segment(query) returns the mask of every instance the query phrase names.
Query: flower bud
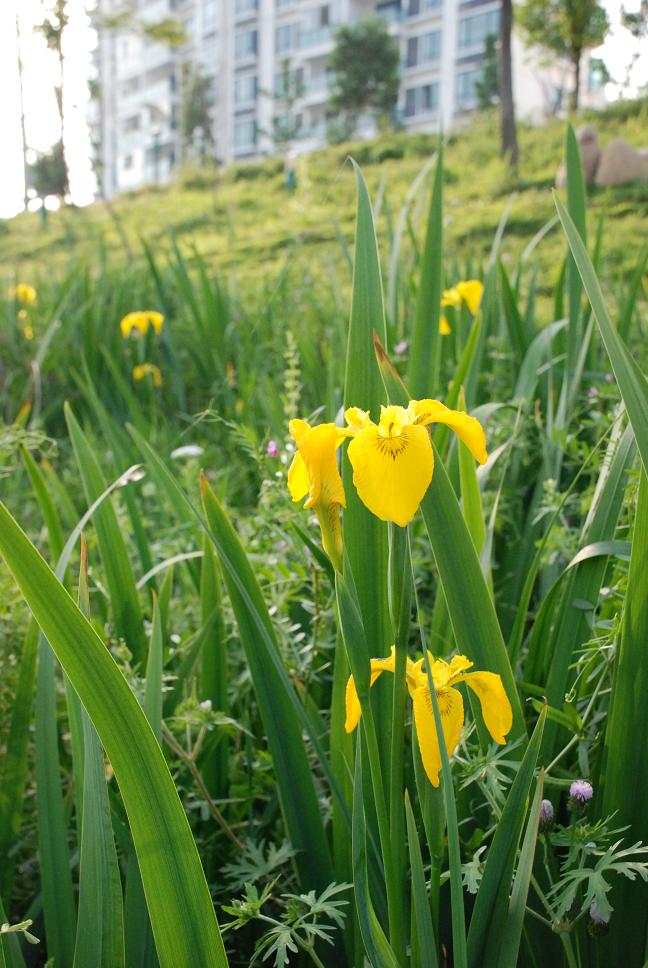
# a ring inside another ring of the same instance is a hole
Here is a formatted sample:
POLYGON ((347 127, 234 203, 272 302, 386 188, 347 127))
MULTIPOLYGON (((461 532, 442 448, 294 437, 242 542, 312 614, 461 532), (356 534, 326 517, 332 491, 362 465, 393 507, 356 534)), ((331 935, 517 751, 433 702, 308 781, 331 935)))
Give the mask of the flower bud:
POLYGON ((554 819, 554 809, 550 800, 543 799, 540 806, 539 825, 539 830, 543 833, 548 831, 552 827, 554 819))

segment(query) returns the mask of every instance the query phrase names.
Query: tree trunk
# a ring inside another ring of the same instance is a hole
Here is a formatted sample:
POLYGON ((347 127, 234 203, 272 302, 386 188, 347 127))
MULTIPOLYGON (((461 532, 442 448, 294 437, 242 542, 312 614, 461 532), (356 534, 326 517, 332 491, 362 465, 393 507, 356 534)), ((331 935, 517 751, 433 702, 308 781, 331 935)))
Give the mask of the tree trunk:
POLYGON ((518 164, 519 152, 516 129, 515 112, 513 93, 511 39, 513 17, 512 0, 502 0, 501 9, 500 33, 499 72, 500 128, 500 157, 508 157, 510 168, 515 170, 518 164))
POLYGON ((16 16, 17 63, 18 72, 19 88, 20 123, 21 127, 22 158, 23 162, 24 188, 23 198, 25 210, 27 208, 28 200, 28 179, 27 148, 24 105, 23 84, 23 67, 20 44, 20 25, 18 13, 16 16))
POLYGON ((574 112, 578 110, 579 106, 580 80, 580 73, 582 52, 579 48, 578 50, 573 50, 571 58, 574 72, 573 88, 570 94, 569 105, 570 110, 574 112))

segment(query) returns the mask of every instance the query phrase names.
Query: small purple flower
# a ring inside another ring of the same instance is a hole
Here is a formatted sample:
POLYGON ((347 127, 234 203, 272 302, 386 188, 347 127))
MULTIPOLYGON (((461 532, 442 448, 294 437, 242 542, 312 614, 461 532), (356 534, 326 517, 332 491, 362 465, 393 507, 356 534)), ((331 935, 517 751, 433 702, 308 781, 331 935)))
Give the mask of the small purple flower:
POLYGON ((395 355, 401 355, 406 352, 407 348, 408 348, 408 344, 406 340, 400 340, 394 348, 395 355))
POLYGON ((539 825, 540 832, 546 832, 552 826, 554 818, 554 809, 552 803, 547 799, 543 799, 540 806, 539 825))
POLYGON ((594 386, 590 386, 587 391, 587 396, 591 398, 598 396, 598 391, 597 387, 594 386))
POLYGON ((267 453, 268 457, 273 458, 279 457, 279 448, 275 440, 269 440, 267 447, 267 453))
POLYGON ((606 919, 600 911, 595 900, 590 904, 589 915, 588 931, 591 937, 599 937, 608 933, 609 927, 609 918, 606 919))
POLYGON ((612 383, 614 378, 612 373, 609 372, 604 375, 604 379, 606 383, 612 383))
POLYGON ((593 797, 593 787, 587 780, 575 780, 570 787, 570 798, 573 805, 582 807, 593 797))

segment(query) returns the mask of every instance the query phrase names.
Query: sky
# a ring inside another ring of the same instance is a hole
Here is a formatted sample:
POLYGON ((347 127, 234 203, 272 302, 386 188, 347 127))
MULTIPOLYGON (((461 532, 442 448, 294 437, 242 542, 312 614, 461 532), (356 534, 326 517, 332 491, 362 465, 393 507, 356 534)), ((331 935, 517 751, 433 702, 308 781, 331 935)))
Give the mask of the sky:
MULTIPOLYGON (((0 0, 0 89, 3 93, 0 103, 0 131, 2 135, 2 149, 0 153, 0 218, 9 218, 21 211, 23 204, 24 186, 22 165, 16 17, 20 26, 20 49, 24 67, 23 78, 27 144, 35 152, 45 151, 60 138, 60 128, 53 86, 59 82, 58 60, 54 52, 48 50, 44 38, 32 29, 42 19, 44 6, 49 0, 0 0)), ((89 99, 87 82, 92 73, 91 52, 95 37, 85 10, 90 6, 90 0, 68 0, 69 22, 64 41, 66 143, 71 185, 71 199, 75 204, 82 205, 92 202, 95 182, 90 163, 91 147, 86 119, 89 99)), ((637 47, 630 34, 620 26, 621 3, 616 0, 603 0, 613 27, 605 43, 595 54, 604 58, 613 77, 618 80, 624 79, 626 66, 637 47)), ((629 94, 636 92, 636 86, 648 83, 648 43, 635 65, 629 94)), ((630 12, 638 9, 640 0, 627 0, 625 6, 630 12)), ((611 100, 618 96, 618 90, 611 84, 606 92, 611 100)))

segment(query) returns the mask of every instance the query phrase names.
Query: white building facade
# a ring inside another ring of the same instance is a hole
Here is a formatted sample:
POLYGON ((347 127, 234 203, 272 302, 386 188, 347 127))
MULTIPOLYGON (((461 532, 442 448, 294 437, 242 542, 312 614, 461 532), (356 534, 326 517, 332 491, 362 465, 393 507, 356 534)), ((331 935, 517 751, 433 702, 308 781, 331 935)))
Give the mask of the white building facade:
MULTIPOLYGON (((478 103, 474 84, 482 78, 486 38, 498 33, 500 0, 138 0, 130 23, 99 29, 95 59, 99 89, 91 124, 97 148, 99 173, 104 194, 108 197, 150 182, 168 180, 187 148, 181 136, 182 80, 188 63, 210 80, 210 150, 222 162, 257 158, 274 152, 274 120, 289 113, 297 132, 291 142, 296 151, 312 150, 326 143, 331 117, 329 98, 331 75, 328 65, 337 26, 375 14, 384 17, 401 47, 401 79, 398 116, 406 131, 448 130, 478 103), (150 37, 141 24, 159 24, 170 18, 183 24, 185 43, 175 49, 150 37), (289 101, 282 90, 287 66, 295 81, 289 101)), ((538 121, 556 111, 565 85, 565 74, 558 67, 548 71, 517 42, 514 46, 514 82, 519 117, 538 121)), ((99 13, 103 21, 123 9, 123 0, 100 0, 99 13)))

